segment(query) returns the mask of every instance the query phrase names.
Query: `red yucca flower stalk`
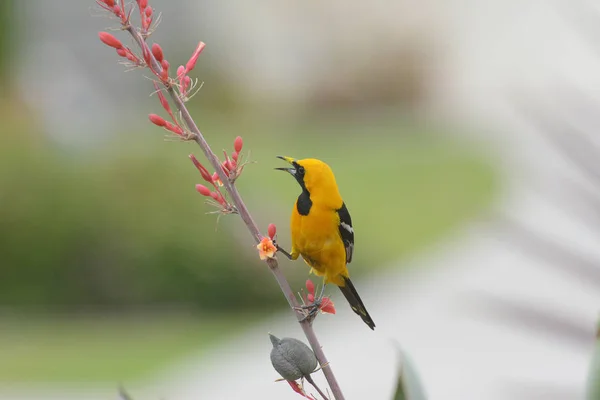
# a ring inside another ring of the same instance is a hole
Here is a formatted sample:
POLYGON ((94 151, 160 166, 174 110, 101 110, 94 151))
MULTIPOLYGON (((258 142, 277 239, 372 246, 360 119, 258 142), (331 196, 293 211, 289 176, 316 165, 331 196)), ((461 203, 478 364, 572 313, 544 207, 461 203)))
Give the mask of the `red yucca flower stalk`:
MULTIPOLYGON (((154 88, 161 106, 168 118, 153 113, 148 116, 151 123, 167 131, 173 137, 179 140, 197 142, 208 162, 206 167, 192 154, 190 158, 206 184, 196 184, 196 189, 211 204, 216 207, 219 214, 239 214, 256 243, 260 258, 264 260, 273 274, 290 306, 295 312, 299 322, 310 344, 334 395, 337 400, 343 400, 344 397, 327 359, 312 327, 312 319, 306 317, 306 312, 298 302, 288 282, 279 268, 276 256, 277 248, 274 242, 276 227, 271 224, 268 229, 268 237, 263 236, 242 199, 235 184, 236 180, 240 177, 247 162, 243 162, 243 139, 239 136, 235 138, 231 155, 225 152, 222 161, 217 157, 200 131, 185 105, 197 91, 197 81, 188 76, 194 69, 206 45, 200 41, 186 63, 177 67, 175 76, 170 75, 172 70, 164 49, 156 42, 149 45, 147 41, 157 25, 157 15, 147 0, 137 0, 133 3, 122 0, 95 0, 96 4, 109 15, 116 17, 120 24, 121 30, 130 34, 139 48, 139 53, 133 51, 113 35, 107 32, 99 32, 100 42, 114 49, 127 66, 133 68, 147 68, 154 78, 154 88), (137 7, 141 26, 136 27, 131 19, 137 7), (172 103, 176 111, 171 110, 172 103)), ((315 299, 314 290, 308 293, 313 300, 307 306, 316 306, 321 312, 334 312, 333 303, 325 302, 326 296, 315 299)))

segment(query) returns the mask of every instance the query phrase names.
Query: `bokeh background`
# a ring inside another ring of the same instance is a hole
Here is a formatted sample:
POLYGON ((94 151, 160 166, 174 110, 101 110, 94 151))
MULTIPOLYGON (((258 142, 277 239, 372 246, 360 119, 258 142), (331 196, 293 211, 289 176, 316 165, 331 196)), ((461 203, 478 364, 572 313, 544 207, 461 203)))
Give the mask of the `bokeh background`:
MULTIPOLYGON (((332 166, 353 218, 357 242, 351 274, 379 328, 368 333, 337 292, 330 288, 339 313, 320 317, 315 327, 339 372, 348 398, 389 399, 396 371, 391 338, 412 355, 431 398, 580 398, 583 393, 600 298, 597 234, 599 152, 596 148, 599 104, 595 96, 600 83, 600 9, 590 1, 332 1, 328 2, 160 1, 150 1, 162 20, 151 40, 161 44, 171 65, 184 64, 200 39, 208 44, 193 73, 204 85, 188 105, 211 147, 231 151, 234 137, 241 134, 250 163, 237 185, 259 225, 277 224, 280 244, 289 243, 288 218, 299 187, 288 176, 272 170, 282 164, 274 155, 321 158, 332 166), (349 363, 358 362, 367 373, 362 383, 349 363)), ((2 1, 0 11, 0 399, 77 398, 114 398, 119 383, 131 388, 137 398, 259 398, 293 398, 294 394, 270 371, 268 332, 304 339, 271 275, 258 259, 250 236, 236 216, 215 217, 193 186, 202 180, 186 155, 202 153, 192 144, 164 139, 165 132, 147 122, 147 114, 162 112, 145 71, 125 71, 113 51, 100 43, 96 32, 119 26, 90 1, 2 1)), ((295 289, 301 290, 308 272, 303 263, 283 261, 282 268, 295 289)))

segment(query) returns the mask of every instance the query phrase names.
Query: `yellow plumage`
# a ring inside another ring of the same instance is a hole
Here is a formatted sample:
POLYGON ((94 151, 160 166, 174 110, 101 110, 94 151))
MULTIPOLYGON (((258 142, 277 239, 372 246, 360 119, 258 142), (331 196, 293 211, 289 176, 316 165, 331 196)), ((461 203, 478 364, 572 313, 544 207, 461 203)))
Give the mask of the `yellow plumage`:
POLYGON ((354 244, 354 232, 349 212, 341 196, 333 173, 330 167, 322 161, 315 159, 295 160, 289 157, 278 157, 291 164, 293 168, 277 168, 289 172, 298 182, 302 188, 302 192, 295 203, 291 214, 291 233, 292 247, 289 257, 294 260, 301 256, 315 274, 324 277, 324 284, 332 283, 338 286, 354 310, 372 330, 375 326, 356 290, 350 280, 347 265, 352 259, 354 244))
POLYGON ((300 215, 297 211, 296 202, 291 217, 292 257, 299 253, 317 276, 324 276, 325 283, 333 283, 339 286, 344 286, 342 276, 349 277, 346 261, 345 248, 338 231, 339 219, 334 209, 322 207, 313 203, 310 213, 310 217, 300 215))

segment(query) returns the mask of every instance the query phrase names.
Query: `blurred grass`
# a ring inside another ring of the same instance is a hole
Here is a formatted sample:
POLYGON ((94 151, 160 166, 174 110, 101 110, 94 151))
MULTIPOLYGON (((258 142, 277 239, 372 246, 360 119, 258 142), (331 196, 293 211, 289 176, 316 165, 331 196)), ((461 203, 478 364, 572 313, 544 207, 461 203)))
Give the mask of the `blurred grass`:
POLYGON ((40 315, 28 318, 4 317, 0 325, 0 352, 2 359, 0 366, 0 383, 48 382, 96 382, 127 383, 159 372, 160 367, 176 361, 188 354, 191 348, 202 349, 218 340, 223 340, 251 323, 252 319, 250 315, 198 316, 193 318, 188 315, 162 316, 153 315, 144 317, 89 315, 84 317, 40 315))
POLYGON ((288 224, 289 214, 300 191, 297 183, 286 174, 270 171, 274 167, 285 166, 285 162, 275 159, 274 155, 284 155, 296 158, 318 158, 327 162, 333 169, 342 195, 352 216, 356 243, 351 271, 361 273, 361 269, 379 268, 393 261, 425 248, 489 206, 495 194, 496 182, 493 168, 476 147, 472 147, 455 136, 445 136, 435 129, 409 123, 395 114, 384 114, 366 117, 344 115, 334 118, 325 118, 271 127, 271 132, 285 132, 280 140, 272 140, 275 134, 258 136, 251 142, 253 159, 260 160, 258 166, 251 166, 239 185, 250 197, 254 210, 264 204, 264 197, 276 199, 278 207, 269 204, 264 214, 270 213, 272 219, 264 222, 277 222, 280 244, 289 243, 288 224), (260 189, 261 199, 257 199, 252 189, 261 183, 261 175, 269 182, 260 189))
MULTIPOLYGON (((0 283, 0 305, 70 310, 98 305, 114 311, 173 304, 209 312, 204 318, 144 319, 129 322, 115 315, 96 320, 29 317, 27 323, 0 318, 1 381, 110 381, 142 378, 192 350, 209 346, 233 329, 240 332, 239 312, 258 309, 267 313, 285 306, 277 287, 256 256, 251 240, 238 218, 224 217, 217 221, 193 187, 202 179, 186 157, 192 151, 203 160, 200 150, 190 143, 164 143, 159 129, 149 125, 141 132, 122 132, 93 150, 69 151, 46 138, 34 123, 17 112, 3 112, 5 132, 19 132, 5 136, 0 152, 0 251, 3 265, 0 283)), ((411 123, 396 115, 343 115, 289 120, 248 115, 222 116, 198 109, 196 119, 214 149, 231 149, 234 136, 242 135, 253 161, 238 184, 258 224, 265 230, 268 223, 277 223, 281 245, 289 243, 287 223, 299 187, 289 176, 272 169, 283 164, 274 155, 321 158, 331 165, 353 218, 357 244, 351 269, 353 276, 373 272, 392 261, 421 250, 484 210, 494 198, 495 173, 478 149, 434 129, 411 123)), ((300 287, 308 274, 305 264, 282 262, 293 287, 300 287)))

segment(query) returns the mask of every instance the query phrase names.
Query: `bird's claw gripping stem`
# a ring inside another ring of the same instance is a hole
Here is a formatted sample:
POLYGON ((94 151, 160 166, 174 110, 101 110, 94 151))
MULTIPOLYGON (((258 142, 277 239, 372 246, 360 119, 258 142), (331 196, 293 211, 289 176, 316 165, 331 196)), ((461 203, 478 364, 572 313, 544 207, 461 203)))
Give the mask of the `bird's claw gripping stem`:
POLYGON ((304 304, 298 307, 294 307, 294 310, 304 313, 304 317, 298 321, 302 322, 308 319, 310 323, 316 316, 320 308, 324 294, 325 285, 324 283, 317 298, 315 298, 312 304, 304 304))
POLYGON ((285 255, 289 260, 292 260, 292 255, 284 249, 278 245, 274 240, 273 242, 278 251, 285 255))
POLYGON ((311 323, 315 318, 317 314, 318 310, 319 304, 311 304, 309 305, 303 305, 298 307, 294 307, 294 310, 302 312, 304 315, 300 320, 299 318, 299 322, 303 322, 307 320, 311 323))

